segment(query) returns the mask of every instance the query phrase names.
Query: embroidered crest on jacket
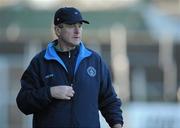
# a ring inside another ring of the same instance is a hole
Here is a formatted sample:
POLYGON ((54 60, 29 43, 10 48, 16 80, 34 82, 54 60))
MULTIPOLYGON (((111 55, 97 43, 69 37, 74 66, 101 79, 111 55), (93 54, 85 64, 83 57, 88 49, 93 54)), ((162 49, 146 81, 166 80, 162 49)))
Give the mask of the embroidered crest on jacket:
POLYGON ((94 77, 96 74, 96 69, 94 67, 90 66, 87 68, 87 72, 89 76, 94 77))

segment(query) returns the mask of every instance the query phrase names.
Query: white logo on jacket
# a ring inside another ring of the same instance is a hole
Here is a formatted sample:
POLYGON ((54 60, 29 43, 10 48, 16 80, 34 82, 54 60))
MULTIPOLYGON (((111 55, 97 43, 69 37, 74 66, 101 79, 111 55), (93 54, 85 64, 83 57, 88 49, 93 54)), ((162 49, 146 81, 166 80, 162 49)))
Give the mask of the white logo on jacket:
POLYGON ((94 67, 90 66, 87 68, 87 72, 89 76, 94 77, 96 74, 96 69, 94 67))
POLYGON ((45 76, 45 79, 52 78, 50 77, 54 77, 54 74, 49 74, 45 76))

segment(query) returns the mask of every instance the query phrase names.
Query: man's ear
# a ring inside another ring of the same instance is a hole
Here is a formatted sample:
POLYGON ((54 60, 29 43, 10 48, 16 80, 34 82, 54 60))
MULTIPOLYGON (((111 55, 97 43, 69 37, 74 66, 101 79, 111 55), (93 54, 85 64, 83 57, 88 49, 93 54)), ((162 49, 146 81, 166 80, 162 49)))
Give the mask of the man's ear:
POLYGON ((60 36, 61 30, 58 26, 56 26, 54 27, 55 33, 57 36, 60 36))

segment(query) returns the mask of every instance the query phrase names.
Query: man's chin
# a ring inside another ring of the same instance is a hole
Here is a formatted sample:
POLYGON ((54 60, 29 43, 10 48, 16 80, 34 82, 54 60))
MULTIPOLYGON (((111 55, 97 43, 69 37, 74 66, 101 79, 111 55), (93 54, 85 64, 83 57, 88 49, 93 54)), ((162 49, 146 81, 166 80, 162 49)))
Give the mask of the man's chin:
POLYGON ((80 41, 75 41, 75 42, 71 44, 75 46, 76 46, 80 44, 80 41))
POLYGON ((77 42, 70 43, 71 47, 77 46, 81 43, 79 42, 81 41, 77 42))

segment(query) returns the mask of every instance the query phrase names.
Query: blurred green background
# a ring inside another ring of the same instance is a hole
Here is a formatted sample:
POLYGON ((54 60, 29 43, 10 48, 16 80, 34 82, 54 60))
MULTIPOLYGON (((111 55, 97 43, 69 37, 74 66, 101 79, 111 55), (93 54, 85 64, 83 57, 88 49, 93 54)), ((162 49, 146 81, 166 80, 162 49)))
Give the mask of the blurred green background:
MULTIPOLYGON (((118 95, 121 99, 123 104, 122 108, 125 123, 123 128, 180 128, 180 66, 180 0, 0 0, 0 79, 1 83, 0 88, 0 107, 1 111, 0 118, 0 128, 32 128, 31 121, 33 115, 27 116, 23 115, 18 109, 16 105, 15 99, 20 88, 20 79, 22 74, 27 67, 32 57, 46 47, 47 43, 55 38, 53 30, 53 19, 54 13, 59 7, 68 6, 73 6, 81 10, 83 17, 90 21, 90 25, 83 25, 83 40, 86 46, 98 52, 108 64, 112 74, 113 84, 118 95)), ((104 119, 100 113, 101 128, 109 128, 104 119)))

